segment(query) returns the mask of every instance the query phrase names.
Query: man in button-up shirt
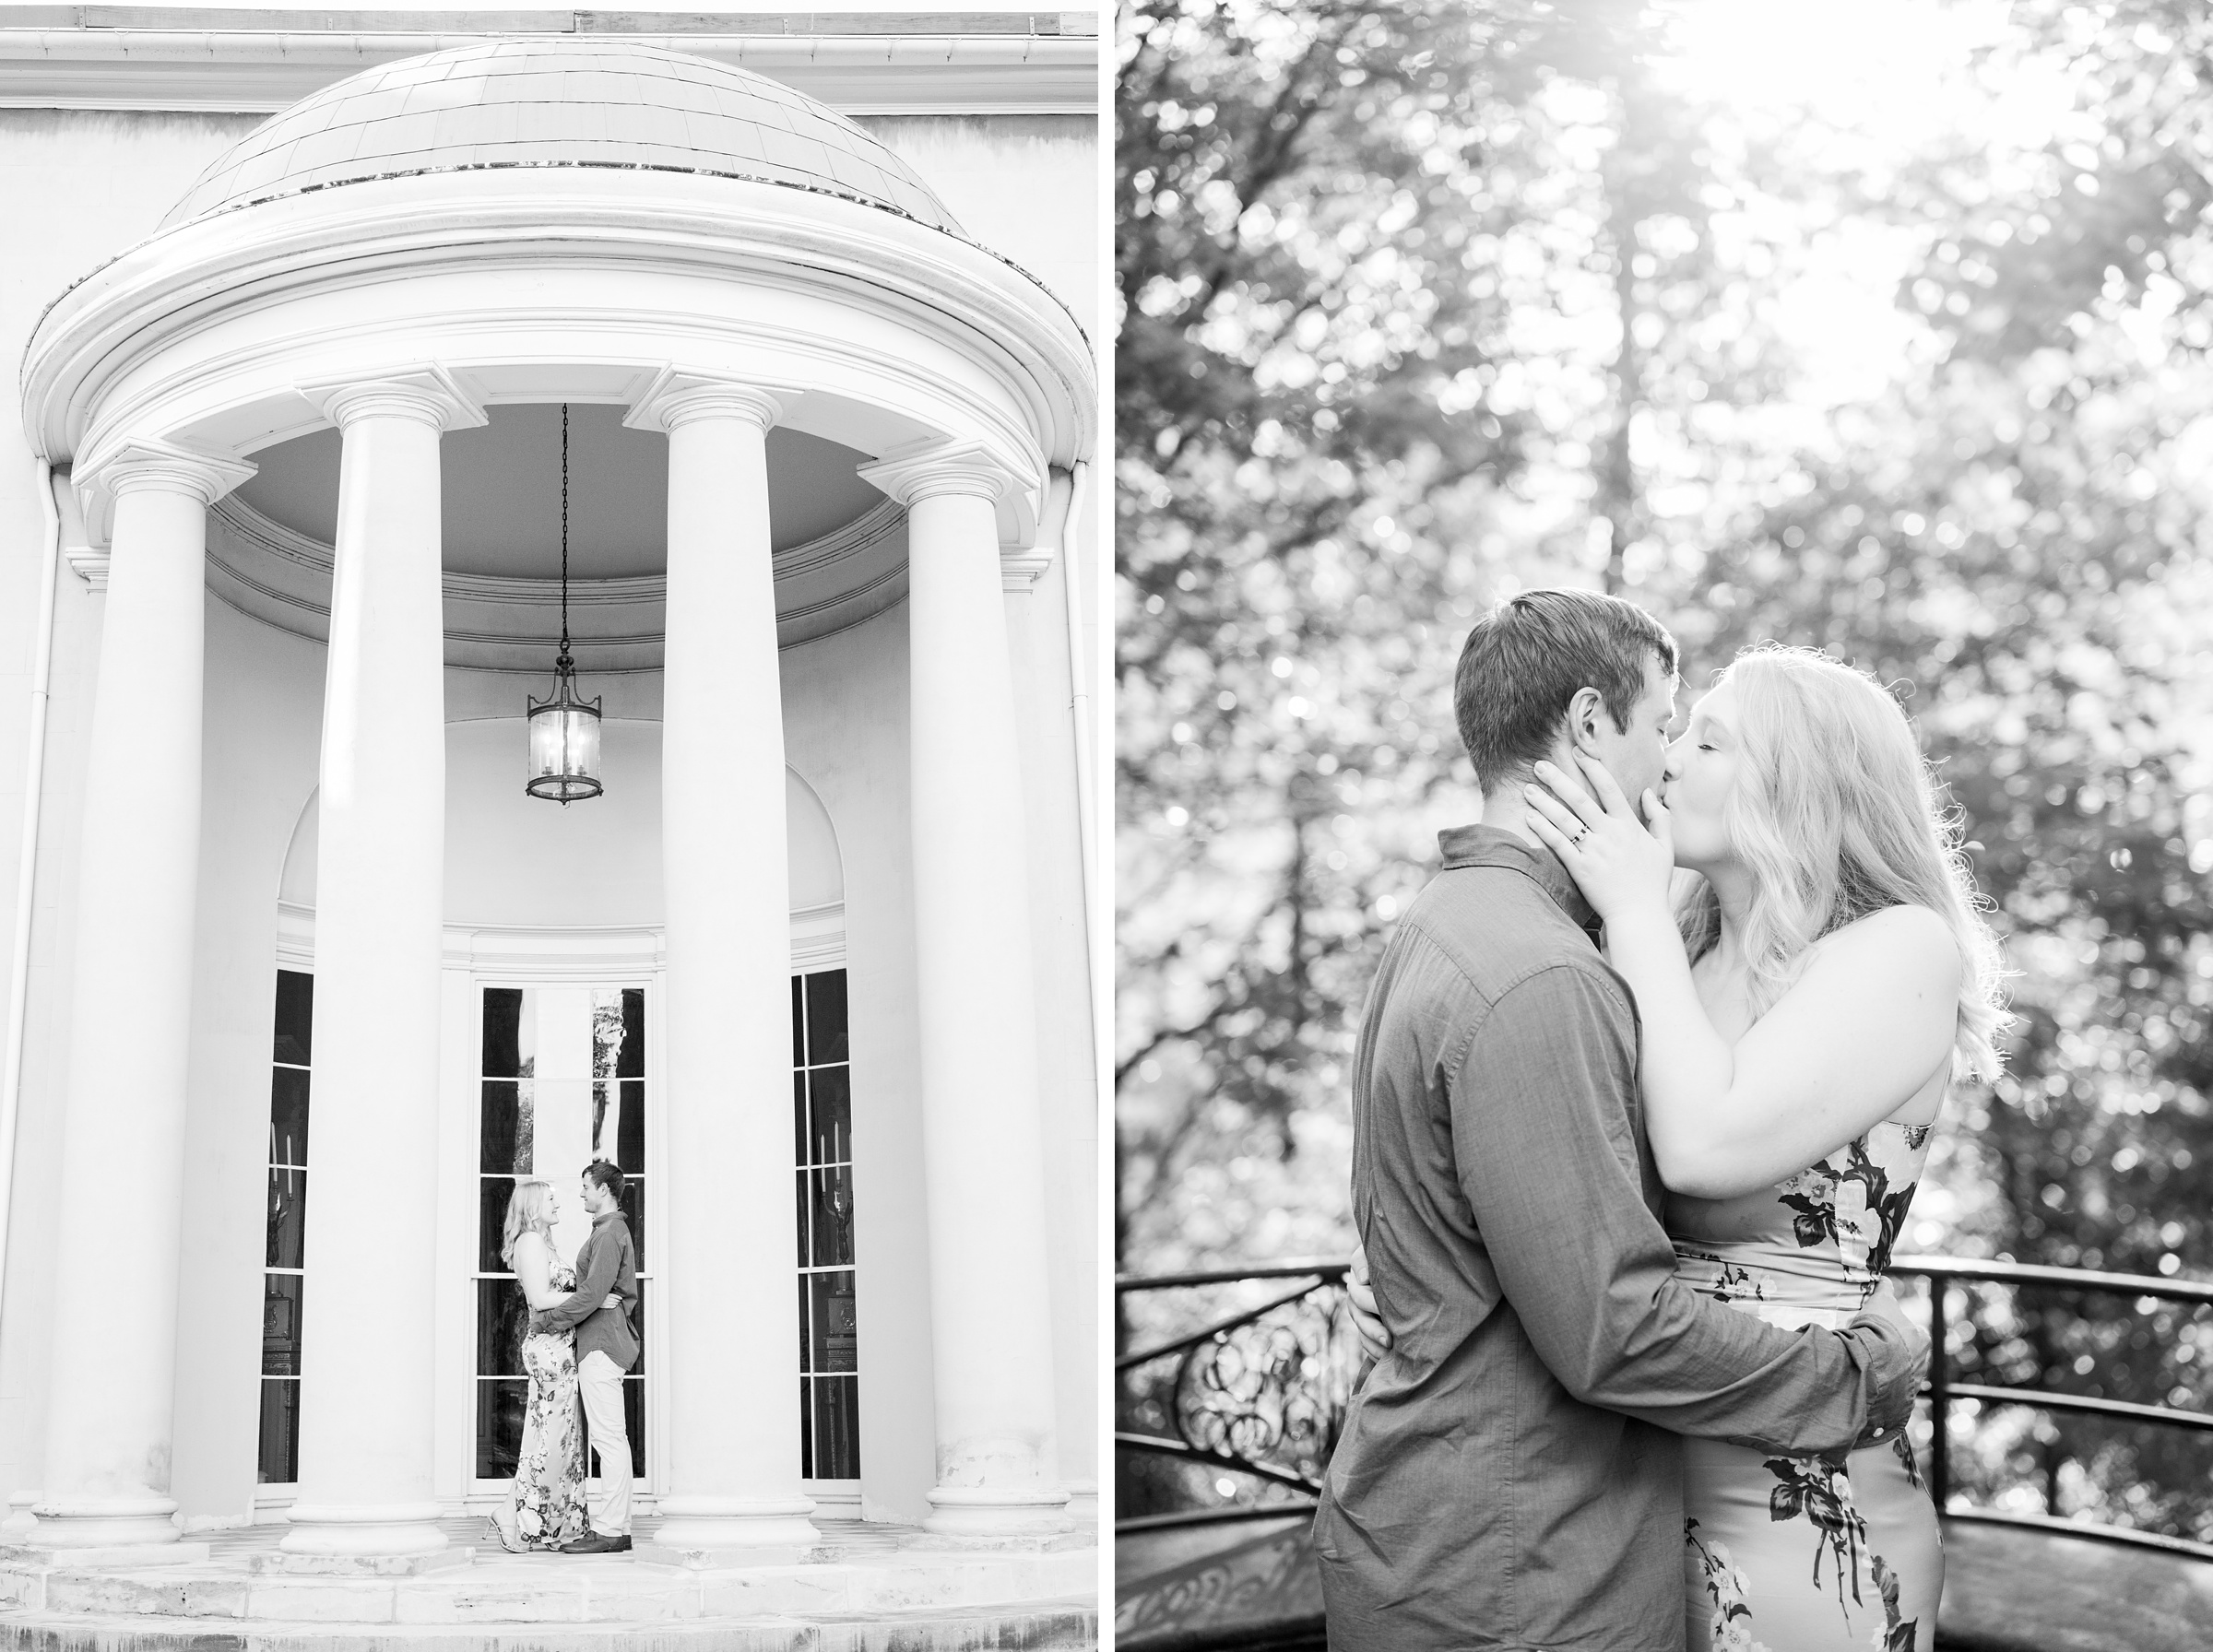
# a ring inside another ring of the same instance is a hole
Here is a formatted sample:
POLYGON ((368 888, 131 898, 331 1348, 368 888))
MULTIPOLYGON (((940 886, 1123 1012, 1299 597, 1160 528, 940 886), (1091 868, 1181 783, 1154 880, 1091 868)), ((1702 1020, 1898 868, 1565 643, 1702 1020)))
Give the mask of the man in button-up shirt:
POLYGON ((1355 1395, 1314 1525, 1333 1652, 1574 1648, 1598 1652, 1679 1652, 1685 1639, 1678 1434, 1716 1438, 1784 1454, 1840 1450, 1902 1426, 1925 1364, 1925 1349, 1894 1320, 1864 1315, 1842 1331, 1770 1328, 1675 1282, 1674 1251, 1658 1220, 1664 1195, 1643 1136, 1637 1090, 1638 1020, 1631 993, 1597 950, 1594 915, 1556 858, 1521 832, 1521 787, 1533 761, 1584 751, 1606 764, 1630 797, 1659 785, 1676 678, 1673 639, 1632 605, 1588 593, 1530 592, 1478 622, 1462 658, 1455 701, 1491 823, 1442 833, 1444 864, 1390 939, 1366 1009, 1354 1070, 1355 1216, 1391 1347, 1355 1395))

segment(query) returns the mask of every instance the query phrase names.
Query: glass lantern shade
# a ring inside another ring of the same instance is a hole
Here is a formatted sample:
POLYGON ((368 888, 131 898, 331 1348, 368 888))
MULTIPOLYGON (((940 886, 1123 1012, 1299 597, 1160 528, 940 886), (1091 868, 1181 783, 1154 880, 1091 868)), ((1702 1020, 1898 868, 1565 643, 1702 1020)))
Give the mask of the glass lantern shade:
POLYGON ((556 693, 547 701, 527 700, 531 773, 526 786, 529 795, 564 804, 598 796, 604 787, 595 773, 599 759, 601 700, 585 702, 575 698, 573 663, 565 654, 557 662, 556 693))

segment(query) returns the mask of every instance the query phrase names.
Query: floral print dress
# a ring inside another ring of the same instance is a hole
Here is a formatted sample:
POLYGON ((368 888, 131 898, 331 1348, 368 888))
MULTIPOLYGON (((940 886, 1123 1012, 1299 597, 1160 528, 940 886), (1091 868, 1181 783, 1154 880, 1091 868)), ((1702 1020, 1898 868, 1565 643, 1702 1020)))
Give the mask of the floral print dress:
MULTIPOLYGON (((522 1345, 522 1364, 531 1382, 511 1500, 515 1528, 523 1544, 530 1549, 555 1549, 584 1535, 586 1528, 584 1457, 574 1331, 527 1333, 522 1345)), ((577 1285, 574 1269, 555 1262, 549 1281, 554 1291, 574 1292, 577 1285)))
MULTIPOLYGON (((1830 1652, 1874 1646, 1883 1652, 1931 1652, 1943 1566, 1936 1515, 1903 1434, 1886 1445, 1823 1457, 1785 1457, 1712 1441, 1684 1440, 1687 1652, 1830 1652)), ((1681 1279, 1719 1300, 1781 1328, 1842 1327, 1876 1295, 1926 1157, 1930 1127, 1886 1122, 1781 1185, 1724 1201, 1671 1198, 1666 1217, 1681 1279)))

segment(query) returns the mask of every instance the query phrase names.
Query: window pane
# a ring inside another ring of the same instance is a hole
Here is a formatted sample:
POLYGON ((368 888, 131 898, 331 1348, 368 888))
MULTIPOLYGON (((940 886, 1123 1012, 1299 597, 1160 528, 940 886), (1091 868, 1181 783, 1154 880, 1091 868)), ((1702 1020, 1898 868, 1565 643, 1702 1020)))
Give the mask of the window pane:
POLYGON ((511 1479, 515 1472, 527 1402, 528 1383, 525 1381, 480 1381, 478 1385, 476 1474, 481 1479, 511 1479))
POLYGON ((816 1373, 849 1373, 857 1371, 857 1324, 852 1270, 807 1276, 809 1302, 807 1320, 811 1331, 809 1369, 816 1373))
POLYGON ((310 1085, 309 1072, 298 1068, 273 1068, 271 1115, 270 1162, 304 1167, 306 1163, 310 1085))
POLYGON ((852 1239, 853 1199, 850 1167, 811 1170, 812 1259, 815 1266, 833 1266, 851 1263, 854 1259, 852 1239))
POLYGON ((813 1379, 803 1375, 799 1379, 801 1410, 802 1478, 815 1478, 813 1445, 812 1399, 813 1379))
POLYGON ((795 1139, 795 1162, 803 1165, 809 1162, 809 1128, 806 1105, 807 1076, 804 1071, 794 1071, 795 1139))
POLYGON ((266 1266, 272 1268, 302 1268, 306 1171, 272 1167, 268 1173, 268 1213, 266 1244, 266 1266))
POLYGON ((481 1272, 511 1272, 500 1254, 503 1241, 505 1218, 513 1195, 515 1180, 503 1176, 480 1178, 479 1201, 479 1244, 476 1270, 481 1272))
POLYGON ((817 1425, 816 1476, 822 1479, 858 1479, 858 1378, 852 1375, 814 1379, 817 1425))
POLYGON ((841 969, 806 975, 808 1066, 847 1061, 846 994, 846 972, 841 969))
POLYGON ((640 1179, 626 1179, 619 1203, 629 1223, 638 1268, 644 1269, 648 1267, 646 1248, 646 1193, 645 1184, 640 1179))
POLYGON ((812 1163, 849 1162, 852 1156, 850 1083, 850 1068, 844 1066, 817 1069, 808 1074, 812 1116, 812 1163))
MULTIPOLYGON (((487 1174, 510 1174, 518 1169, 517 1142, 521 1126, 520 1087, 515 1081, 485 1081, 481 1086, 479 1170, 487 1174)), ((528 1174, 529 1158, 520 1159, 521 1174, 528 1174)))
POLYGON ((623 1038, 615 1075, 622 1079, 643 1079, 645 1071, 645 994, 643 988, 629 988, 622 991, 623 1038))
POLYGON ((619 1086, 621 1111, 615 1132, 615 1163, 628 1174, 642 1174, 645 1169, 645 1084, 642 1079, 622 1080, 619 1086))
POLYGON ((261 1384, 258 1451, 258 1481, 263 1483, 295 1483, 298 1478, 298 1406, 301 1385, 297 1379, 264 1377, 261 1384))
POLYGON ((312 1043, 312 1023, 313 975, 302 972, 278 970, 277 979, 273 1060, 304 1067, 309 1064, 312 1043))
POLYGON ((521 1376, 526 1375, 521 1361, 521 1344, 527 1328, 528 1308, 519 1284, 509 1279, 478 1280, 478 1343, 477 1372, 479 1376, 521 1376))
POLYGON ((639 1296, 631 1312, 631 1324, 640 1344, 638 1359, 627 1375, 631 1378, 642 1378, 647 1370, 646 1333, 648 1301, 651 1292, 651 1281, 641 1280, 637 1282, 639 1296))
POLYGON ((801 1170, 797 1173, 797 1190, 795 1199, 795 1208, 797 1214, 797 1265, 803 1268, 809 1265, 810 1259, 807 1230, 809 1207, 811 1199, 809 1172, 801 1170))
POLYGON ((803 1374, 814 1369, 811 1356, 811 1326, 809 1278, 801 1275, 798 1280, 799 1301, 799 1368, 803 1374))
POLYGON ((614 1078, 625 1035, 622 996, 619 991, 600 990, 593 994, 591 1024, 593 1044, 591 1071, 595 1079, 607 1080, 614 1078))
POLYGON ((792 1044, 794 1065, 802 1066, 806 1065, 806 1050, 804 1033, 801 977, 794 975, 791 982, 793 1023, 792 1044))
POLYGON ((482 1075, 489 1078, 514 1078, 521 1075, 519 1036, 523 993, 520 988, 486 988, 483 995, 482 1075))
POLYGON ((265 1375, 298 1375, 300 1371, 302 1281, 298 1274, 265 1274, 265 1302, 262 1371, 265 1375))

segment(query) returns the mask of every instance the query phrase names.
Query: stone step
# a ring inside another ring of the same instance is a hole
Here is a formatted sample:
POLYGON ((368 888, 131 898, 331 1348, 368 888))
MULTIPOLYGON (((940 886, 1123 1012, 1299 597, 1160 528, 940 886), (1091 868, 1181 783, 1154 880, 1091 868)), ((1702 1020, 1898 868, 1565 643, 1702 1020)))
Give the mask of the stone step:
POLYGON ((1095 1652, 1099 1643, 1096 1613, 1087 1601, 1032 1602, 1001 1610, 970 1609, 826 1619, 792 1617, 616 1624, 366 1624, 170 1617, 113 1613, 0 1613, 0 1646, 10 1652, 783 1652, 797 1647, 808 1652, 1095 1652))

